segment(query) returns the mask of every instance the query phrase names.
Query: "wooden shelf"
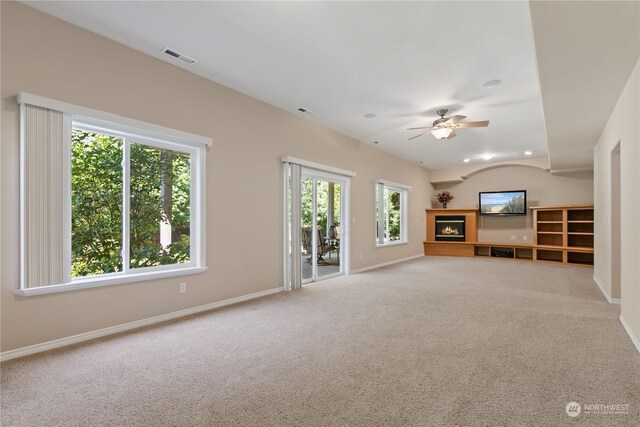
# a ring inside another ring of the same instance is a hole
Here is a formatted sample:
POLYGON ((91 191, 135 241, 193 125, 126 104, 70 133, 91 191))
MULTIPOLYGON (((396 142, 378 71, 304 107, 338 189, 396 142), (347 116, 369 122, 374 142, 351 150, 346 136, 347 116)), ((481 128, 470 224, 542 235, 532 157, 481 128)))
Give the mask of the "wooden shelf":
MULTIPOLYGON (((593 223, 585 222, 569 222, 568 225, 568 233, 593 233, 594 229, 593 223)), ((548 227, 545 225, 540 225, 543 227, 548 227)))
POLYGON ((594 218, 593 207, 587 208, 567 208, 567 219, 570 221, 593 221, 594 218))
POLYGON ((555 262, 560 262, 564 264, 593 265, 594 224, 593 205, 570 205, 568 206, 559 206, 537 207, 531 208, 534 215, 534 245, 536 245, 536 260, 555 262))
POLYGON ((474 242, 473 244, 474 246, 485 247, 490 247, 494 246, 499 247, 497 246, 503 247, 516 248, 531 249, 535 247, 531 244, 515 244, 496 242, 474 242))
POLYGON ((562 250, 536 249, 536 260, 560 263, 563 263, 564 255, 562 250))
POLYGON ((516 259, 525 260, 533 260, 533 249, 531 248, 515 248, 515 257, 516 259))
POLYGON ((556 264, 592 267, 593 263, 593 248, 587 247, 575 247, 544 245, 520 244, 513 244, 498 242, 458 242, 424 241, 425 255, 438 256, 455 256, 478 257, 524 261, 536 261, 556 264))
POLYGON ((542 234, 536 233, 534 236, 534 243, 536 244, 554 246, 564 246, 564 235, 562 232, 555 234, 542 234))
POLYGON ((538 206, 533 206, 528 209, 534 210, 551 210, 574 209, 593 209, 593 204, 579 204, 575 205, 560 205, 538 206))
POLYGON ((593 247, 587 247, 573 246, 569 246, 562 249, 569 251, 589 252, 593 252, 593 247))
POLYGON ((567 254, 567 262, 571 264, 575 264, 591 266, 594 262, 593 253, 591 252, 577 252, 569 251, 567 254))
POLYGON ((548 210, 546 211, 534 211, 539 217, 539 221, 562 223, 563 221, 562 215, 562 211, 556 210, 548 210))

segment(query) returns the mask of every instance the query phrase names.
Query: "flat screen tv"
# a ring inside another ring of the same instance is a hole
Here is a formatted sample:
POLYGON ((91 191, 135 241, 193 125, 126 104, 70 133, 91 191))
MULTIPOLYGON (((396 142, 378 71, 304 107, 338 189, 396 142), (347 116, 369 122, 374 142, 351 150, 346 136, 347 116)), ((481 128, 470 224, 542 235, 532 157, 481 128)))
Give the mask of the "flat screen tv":
POLYGON ((526 215, 526 190, 517 190, 513 191, 503 191, 479 192, 479 211, 480 215, 491 216, 505 216, 526 215))

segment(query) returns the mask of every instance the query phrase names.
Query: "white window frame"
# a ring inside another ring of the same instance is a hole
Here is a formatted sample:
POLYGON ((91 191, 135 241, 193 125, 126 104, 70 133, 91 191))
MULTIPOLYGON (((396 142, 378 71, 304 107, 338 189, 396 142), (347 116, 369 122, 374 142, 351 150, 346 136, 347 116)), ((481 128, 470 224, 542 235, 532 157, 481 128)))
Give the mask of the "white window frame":
POLYGON ((381 179, 375 179, 375 219, 376 229, 374 233, 375 243, 375 247, 386 247, 398 245, 403 245, 408 243, 408 193, 412 190, 410 186, 381 179), (400 193, 400 239, 392 241, 385 238, 386 224, 388 224, 388 212, 384 203, 384 190, 390 190, 400 193), (383 205, 383 209, 379 209, 379 205, 383 205))
MULTIPOLYGON (((70 118, 65 122, 69 125, 66 134, 68 138, 67 149, 71 149, 70 145, 71 129, 78 129, 121 137, 125 140, 123 147, 123 230, 122 253, 123 271, 71 279, 69 283, 29 288, 25 288, 21 277, 20 288, 13 292, 18 295, 26 296, 82 289, 202 273, 207 270, 206 264, 205 189, 206 175, 205 160, 207 147, 212 146, 212 139, 88 108, 21 92, 18 97, 19 104, 28 104, 63 112, 70 118), (190 203, 190 261, 186 263, 146 267, 130 269, 128 245, 129 233, 129 147, 132 142, 156 148, 167 149, 189 154, 191 162, 190 203)), ((69 241, 66 247, 71 248, 71 190, 71 175, 69 162, 68 184, 69 205, 65 219, 69 241)), ((24 229, 24 217, 21 211, 21 229, 24 229)), ((24 243, 21 249, 21 257, 24 257, 24 243)), ((66 257, 71 261, 71 253, 66 257)))

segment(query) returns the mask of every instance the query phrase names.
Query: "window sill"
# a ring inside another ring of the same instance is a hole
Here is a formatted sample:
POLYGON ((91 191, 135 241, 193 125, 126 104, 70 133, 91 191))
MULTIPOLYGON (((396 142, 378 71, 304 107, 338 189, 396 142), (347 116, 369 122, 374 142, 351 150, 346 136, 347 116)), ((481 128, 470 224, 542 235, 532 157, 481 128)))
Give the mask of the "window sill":
POLYGON ((376 244, 375 247, 377 248, 381 248, 393 246, 407 245, 410 242, 406 241, 392 241, 392 242, 381 244, 376 244))
POLYGON ((15 295, 24 296, 30 296, 70 291, 81 290, 99 287, 129 283, 171 277, 199 274, 207 271, 207 267, 192 267, 169 270, 138 273, 132 273, 121 276, 98 277, 87 279, 83 279, 66 284, 46 286, 24 289, 13 290, 15 295))

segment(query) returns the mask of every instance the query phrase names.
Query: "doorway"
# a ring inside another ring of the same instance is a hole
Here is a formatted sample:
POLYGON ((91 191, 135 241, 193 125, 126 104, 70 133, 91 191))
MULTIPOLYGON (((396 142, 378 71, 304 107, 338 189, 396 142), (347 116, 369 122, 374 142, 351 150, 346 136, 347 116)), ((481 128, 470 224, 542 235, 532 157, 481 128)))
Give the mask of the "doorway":
POLYGON ((355 173, 286 156, 283 160, 284 190, 284 258, 283 285, 286 290, 298 289, 303 285, 349 273, 349 229, 348 224, 350 179, 355 173))
POLYGON ((621 156, 620 143, 618 143, 611 153, 611 187, 610 191, 611 199, 611 218, 610 222, 611 226, 611 294, 610 296, 612 300, 619 301, 621 297, 621 188, 621 169, 620 162, 621 156))
POLYGON ((339 180, 320 176, 310 171, 305 171, 302 176, 301 213, 301 233, 300 233, 302 284, 314 282, 320 279, 343 274, 341 258, 345 252, 340 250, 343 243, 341 230, 342 218, 342 191, 343 183, 339 180))

